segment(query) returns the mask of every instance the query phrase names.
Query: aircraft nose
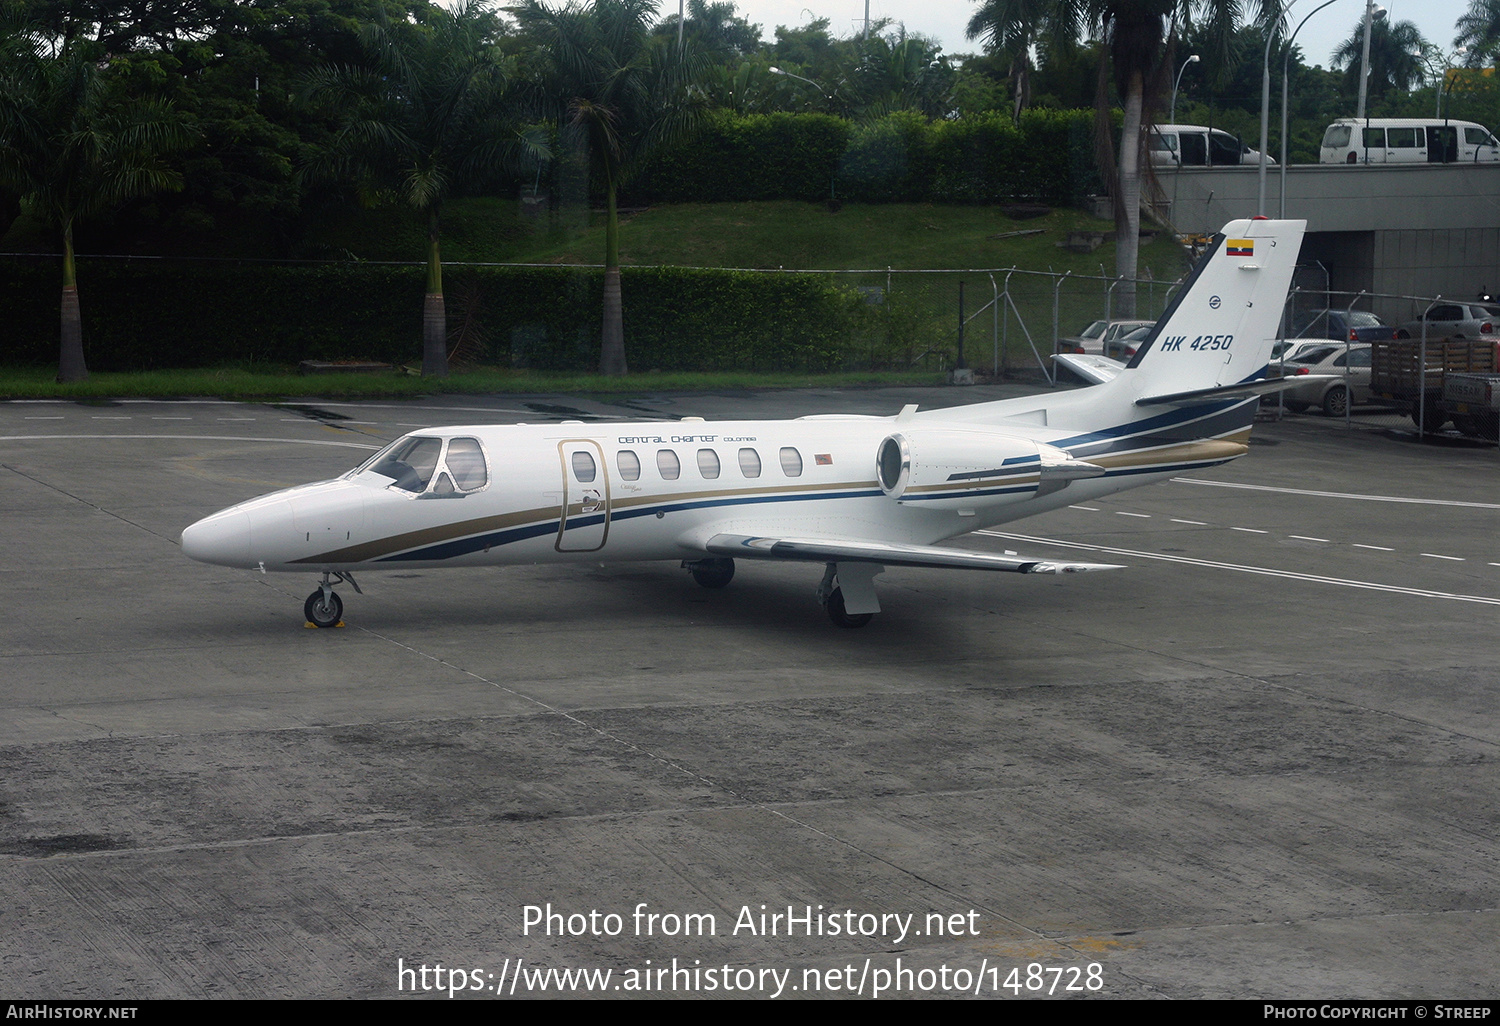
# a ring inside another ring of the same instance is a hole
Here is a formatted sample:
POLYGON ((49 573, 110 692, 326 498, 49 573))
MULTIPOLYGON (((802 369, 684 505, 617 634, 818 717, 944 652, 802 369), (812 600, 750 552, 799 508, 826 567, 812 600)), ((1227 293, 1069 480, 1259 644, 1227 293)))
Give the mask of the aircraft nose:
POLYGON ((194 523, 183 531, 181 545, 183 552, 191 558, 203 562, 239 568, 253 568, 255 564, 251 559, 251 524, 249 515, 243 511, 217 514, 194 523))

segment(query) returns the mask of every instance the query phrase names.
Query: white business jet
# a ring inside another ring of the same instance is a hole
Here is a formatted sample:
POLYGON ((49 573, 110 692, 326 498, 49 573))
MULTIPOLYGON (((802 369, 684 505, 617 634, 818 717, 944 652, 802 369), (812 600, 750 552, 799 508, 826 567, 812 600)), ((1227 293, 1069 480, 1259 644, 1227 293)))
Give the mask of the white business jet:
POLYGON ((430 428, 406 434, 342 477, 257 497, 201 520, 184 530, 181 548, 193 559, 237 568, 321 573, 323 581, 304 603, 306 619, 320 628, 340 624, 344 605, 332 587, 367 569, 680 559, 699 585, 715 589, 730 583, 737 559, 824 563, 818 598, 839 627, 862 627, 879 608, 873 579, 889 565, 1057 574, 1115 568, 1104 565, 968 551, 935 542, 1235 459, 1245 453, 1258 398, 1282 385, 1265 377, 1306 222, 1256 219, 1227 224, 1129 364, 1081 356, 1057 358, 1095 384, 1087 388, 923 412, 910 405, 893 417, 815 416, 785 421, 561 424, 430 428))

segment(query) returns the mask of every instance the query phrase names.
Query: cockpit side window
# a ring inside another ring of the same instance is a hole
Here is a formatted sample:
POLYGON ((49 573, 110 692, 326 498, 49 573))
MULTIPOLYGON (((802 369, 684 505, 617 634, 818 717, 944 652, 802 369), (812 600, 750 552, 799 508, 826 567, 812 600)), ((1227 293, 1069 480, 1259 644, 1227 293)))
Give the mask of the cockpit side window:
POLYGON ((459 437, 449 440, 445 461, 448 469, 452 473, 454 483, 459 490, 467 492, 483 488, 487 483, 487 470, 483 451, 477 439, 465 437, 459 437))

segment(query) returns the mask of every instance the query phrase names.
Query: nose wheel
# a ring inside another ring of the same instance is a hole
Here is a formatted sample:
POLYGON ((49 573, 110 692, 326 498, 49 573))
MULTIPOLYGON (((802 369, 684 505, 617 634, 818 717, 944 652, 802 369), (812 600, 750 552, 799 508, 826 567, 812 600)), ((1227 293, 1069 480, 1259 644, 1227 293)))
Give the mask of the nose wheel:
POLYGON ((342 622, 343 603, 341 599, 332 589, 335 578, 338 583, 348 582, 358 594, 363 592, 351 574, 347 573, 325 572, 320 587, 309 595, 304 604, 304 613, 306 621, 313 626, 320 628, 328 628, 340 626, 342 622))
POLYGON ((335 592, 328 590, 326 594, 321 588, 309 595, 304 605, 304 613, 307 621, 319 628, 327 628, 337 626, 342 618, 343 604, 341 599, 335 592))

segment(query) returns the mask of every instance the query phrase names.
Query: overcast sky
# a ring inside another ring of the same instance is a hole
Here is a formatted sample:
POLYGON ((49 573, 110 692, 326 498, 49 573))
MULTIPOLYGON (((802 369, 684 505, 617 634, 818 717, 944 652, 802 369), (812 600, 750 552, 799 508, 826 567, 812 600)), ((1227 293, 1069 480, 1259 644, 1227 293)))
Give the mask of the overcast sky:
MULTIPOLYGON (((906 29, 940 39, 946 53, 980 52, 980 43, 965 40, 966 24, 978 6, 975 0, 869 0, 870 19, 888 18, 905 24, 906 29)), ((832 34, 843 37, 857 34, 865 13, 864 0, 735 0, 739 15, 760 26, 766 39, 771 40, 778 25, 798 27, 815 18, 828 17, 832 34)), ((1363 15, 1362 0, 1341 0, 1312 17, 1296 38, 1309 64, 1328 65, 1331 52, 1352 33, 1363 15)), ((1390 10, 1390 19, 1414 21, 1425 38, 1447 50, 1452 48, 1456 21, 1469 8, 1469 0, 1376 0, 1390 10)), ((1297 0, 1290 13, 1292 27, 1319 4, 1313 0, 1297 0)), ((663 17, 677 13, 678 0, 663 0, 659 12, 663 17)))

